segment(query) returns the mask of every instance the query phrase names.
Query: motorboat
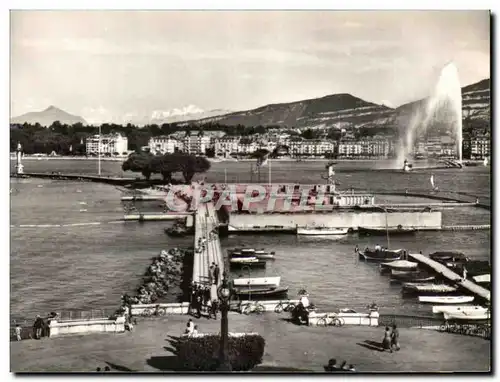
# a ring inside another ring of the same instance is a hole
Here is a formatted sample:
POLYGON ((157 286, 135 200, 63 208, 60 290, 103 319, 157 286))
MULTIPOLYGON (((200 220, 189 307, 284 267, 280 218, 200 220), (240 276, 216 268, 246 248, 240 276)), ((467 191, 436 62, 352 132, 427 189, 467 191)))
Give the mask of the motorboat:
POLYGON ((323 227, 319 226, 321 227, 297 227, 297 235, 321 236, 332 235, 345 235, 349 233, 349 228, 339 228, 323 227))
POLYGON ((238 299, 243 300, 243 299, 250 300, 255 299, 259 300, 266 299, 286 299, 288 294, 288 287, 264 288, 243 288, 234 288, 233 291, 234 295, 236 295, 238 299))
POLYGON ((448 304, 460 304, 472 302, 474 300, 474 296, 419 296, 418 298, 419 302, 425 303, 448 304))
POLYGON ((447 320, 487 320, 491 318, 491 313, 487 311, 483 312, 475 312, 460 311, 456 312, 443 312, 444 319, 447 320))
POLYGON ((472 276, 473 280, 477 283, 489 283, 491 282, 490 278, 490 274, 483 274, 485 275, 472 276))
POLYGON ((396 277, 400 275, 408 275, 415 274, 417 271, 417 269, 403 270, 391 269, 390 272, 391 272, 391 276, 396 276, 396 277))
POLYGON ((379 261, 384 262, 391 261, 400 260, 403 254, 403 250, 401 249, 396 250, 380 249, 372 250, 367 248, 363 251, 358 251, 359 257, 367 261, 379 261))
POLYGON ((431 284, 407 283, 403 283, 403 291, 413 293, 422 293, 443 294, 456 292, 458 288, 457 287, 444 284, 431 284))
POLYGON ((393 235, 414 235, 417 229, 398 226, 399 227, 383 228, 374 228, 358 227, 358 234, 365 236, 383 236, 388 234, 393 235))
POLYGON ((487 312, 488 309, 484 307, 480 306, 469 305, 461 306, 452 306, 443 305, 441 306, 433 306, 432 309, 432 313, 436 314, 443 313, 455 313, 462 312, 471 314, 475 314, 475 313, 479 314, 487 312))
POLYGON ((232 258, 230 259, 230 263, 250 262, 253 262, 258 261, 257 257, 253 256, 248 256, 244 257, 238 257, 232 258))
POLYGON ((275 277, 270 277, 248 278, 238 278, 233 280, 234 287, 250 286, 255 287, 279 287, 281 279, 280 275, 275 277))
POLYGON ((429 258, 435 261, 443 263, 450 262, 463 262, 467 261, 468 258, 464 254, 460 252, 448 251, 441 251, 439 252, 435 252, 429 255, 429 258))
POLYGON ((391 271, 391 273, 394 271, 403 271, 406 273, 409 271, 416 271, 418 267, 418 263, 405 260, 397 260, 395 261, 383 263, 380 264, 381 272, 384 272, 391 271))

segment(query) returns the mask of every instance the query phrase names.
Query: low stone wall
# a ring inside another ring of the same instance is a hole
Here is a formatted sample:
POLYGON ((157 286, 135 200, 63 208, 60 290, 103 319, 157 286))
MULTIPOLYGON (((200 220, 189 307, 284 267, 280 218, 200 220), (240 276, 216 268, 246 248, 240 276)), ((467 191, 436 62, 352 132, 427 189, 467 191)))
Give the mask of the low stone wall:
POLYGON ((321 326, 332 325, 336 318, 340 318, 339 319, 342 325, 350 325, 373 326, 378 326, 379 312, 374 311, 367 313, 321 313, 311 312, 309 315, 309 326, 321 326))
POLYGON ((132 305, 131 310, 132 316, 162 316, 172 314, 187 314, 189 307, 189 302, 185 302, 181 303, 175 303, 153 304, 142 304, 132 305))
POLYGON ((125 317, 121 316, 114 319, 99 319, 80 321, 71 321, 59 322, 55 320, 51 321, 49 326, 50 330, 50 337, 54 337, 64 335, 69 335, 74 334, 78 335, 92 333, 102 333, 106 332, 111 333, 121 333, 125 331, 125 317))

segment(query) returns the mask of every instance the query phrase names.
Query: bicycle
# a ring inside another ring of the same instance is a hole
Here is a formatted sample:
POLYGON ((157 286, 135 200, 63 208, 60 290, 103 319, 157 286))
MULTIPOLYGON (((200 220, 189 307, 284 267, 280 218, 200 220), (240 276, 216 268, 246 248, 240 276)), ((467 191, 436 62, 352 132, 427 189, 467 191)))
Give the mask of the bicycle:
POLYGON ((345 320, 337 315, 329 316, 328 315, 324 317, 319 319, 318 320, 317 325, 326 327, 327 326, 334 326, 339 327, 344 325, 345 324, 345 320))
POLYGON ((257 302, 251 302, 247 304, 243 310, 243 312, 245 315, 249 315, 250 313, 254 313, 261 314, 266 311, 264 305, 261 304, 257 302))
POLYGON ((277 313, 288 312, 294 311, 292 310, 295 308, 295 304, 294 303, 290 303, 290 300, 286 301, 280 301, 273 310, 277 313))

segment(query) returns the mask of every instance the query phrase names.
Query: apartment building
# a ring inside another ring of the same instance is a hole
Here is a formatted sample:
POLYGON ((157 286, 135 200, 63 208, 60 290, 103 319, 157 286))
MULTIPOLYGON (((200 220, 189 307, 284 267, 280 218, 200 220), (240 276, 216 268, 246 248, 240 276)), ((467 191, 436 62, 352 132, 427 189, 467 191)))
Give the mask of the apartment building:
POLYGON ((204 155, 206 151, 210 146, 210 137, 198 134, 199 135, 191 135, 185 136, 182 140, 182 151, 189 154, 193 154, 204 155))
POLYGON ((89 153, 101 154, 108 153, 110 154, 119 153, 120 155, 128 152, 128 139, 117 132, 116 134, 100 135, 94 135, 86 139, 86 152, 89 153))
POLYGON ((471 158, 476 159, 483 159, 487 157, 490 157, 491 153, 491 143, 490 136, 486 135, 479 135, 471 139, 471 158))
POLYGON ((159 154, 172 153, 176 151, 182 151, 182 142, 169 136, 158 136, 156 137, 151 137, 148 143, 149 148, 151 153, 159 154))
POLYGON ((338 151, 338 155, 341 157, 353 157, 360 156, 362 151, 362 145, 358 141, 352 140, 341 140, 339 144, 338 151))

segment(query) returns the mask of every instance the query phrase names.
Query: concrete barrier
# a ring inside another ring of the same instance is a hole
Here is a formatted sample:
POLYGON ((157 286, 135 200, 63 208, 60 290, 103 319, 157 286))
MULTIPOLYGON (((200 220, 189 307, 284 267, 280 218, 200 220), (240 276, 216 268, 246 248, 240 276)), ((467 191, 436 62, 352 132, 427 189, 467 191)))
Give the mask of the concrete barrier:
POLYGON ((64 335, 69 335, 73 334, 78 335, 92 333, 120 333, 125 332, 125 316, 120 316, 116 318, 87 320, 81 321, 71 321, 59 322, 55 320, 51 321, 49 326, 50 330, 50 337, 54 337, 64 335))
POLYGON ((309 315, 309 326, 323 326, 339 324, 337 326, 350 325, 373 326, 378 326, 379 313, 376 311, 372 311, 368 313, 333 312, 331 313, 321 313, 311 312, 309 315))
POLYGON ((131 306, 131 310, 132 316, 146 316, 144 317, 153 316, 162 316, 172 314, 188 314, 189 302, 184 302, 182 303, 175 303, 153 304, 139 304, 131 306))

